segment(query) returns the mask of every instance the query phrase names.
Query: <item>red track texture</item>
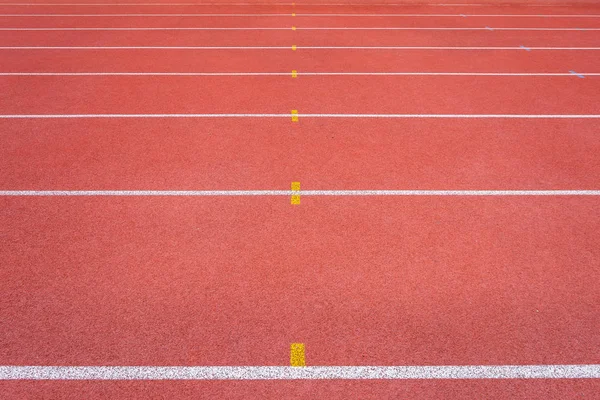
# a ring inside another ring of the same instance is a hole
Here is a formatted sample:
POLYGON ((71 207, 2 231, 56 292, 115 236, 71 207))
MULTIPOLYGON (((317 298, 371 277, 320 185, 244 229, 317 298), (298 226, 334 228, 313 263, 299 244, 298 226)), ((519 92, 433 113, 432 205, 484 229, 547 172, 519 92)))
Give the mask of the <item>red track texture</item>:
MULTIPOLYGON (((0 365, 153 365, 158 366, 289 365, 289 343, 305 343, 307 365, 447 365, 600 364, 600 287, 597 279, 600 262, 598 197, 301 197, 301 205, 292 206, 288 197, 5 197, 0 197, 0 365)), ((297 124, 287 118, 193 119, 0 119, 0 190, 288 190, 292 181, 300 181, 303 190, 358 189, 487 190, 598 190, 600 144, 597 120, 409 119, 301 119, 297 124)), ((598 76, 305 76, 288 76, 85 76, 0 76, 0 114, 261 113, 298 113, 503 114, 600 114, 598 76)), ((599 73, 600 51, 522 50, 291 50, 291 45, 510 46, 583 47, 600 45, 596 31, 289 31, 58 32, 5 31, 0 46, 289 46, 290 50, 0 50, 0 72, 291 72, 508 72, 599 73)), ((111 381, 0 381, 2 398, 337 398, 546 399, 599 398, 600 380, 554 379, 548 380, 262 381, 155 382, 111 381)), ((600 18, 483 17, 451 18, 291 17, 141 18, 0 17, 0 27, 169 26, 445 26, 600 27, 600 18)), ((355 12, 410 13, 600 14, 598 7, 537 7, 523 6, 441 7, 415 6, 351 7, 355 12)), ((289 6, 130 7, 117 12, 292 12, 289 6)), ((115 13, 115 7, 0 6, 0 13, 115 13)), ((343 7, 304 6, 303 12, 351 12, 343 7)))

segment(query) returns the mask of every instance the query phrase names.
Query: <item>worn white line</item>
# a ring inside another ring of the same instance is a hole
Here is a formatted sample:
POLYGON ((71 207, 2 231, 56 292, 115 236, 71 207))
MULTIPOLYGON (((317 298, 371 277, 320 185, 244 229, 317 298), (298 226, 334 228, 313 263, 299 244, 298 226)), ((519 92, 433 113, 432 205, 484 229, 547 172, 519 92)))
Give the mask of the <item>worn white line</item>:
POLYGON ((283 190, 205 190, 195 191, 173 190, 46 190, 24 190, 8 191, 0 191, 0 196, 133 196, 190 196, 194 197, 205 196, 288 196, 300 194, 304 196, 600 196, 600 190, 303 190, 299 191, 283 190))
MULTIPOLYGON (((292 46, 1 46, 0 50, 130 50, 134 49, 138 50, 142 49, 153 50, 161 49, 188 50, 255 50, 259 49, 266 50, 291 50, 292 46)), ((498 46, 494 47, 468 46, 296 46, 296 49, 318 50, 335 49, 385 50, 491 50, 524 50, 524 46, 498 46)), ((600 47, 528 47, 525 49, 534 50, 576 50, 595 51, 600 50, 600 47)))
MULTIPOLYGON (((467 17, 500 17, 519 18, 523 17, 536 18, 600 18, 600 14, 394 14, 386 14, 344 13, 295 13, 295 17, 412 17, 458 17, 462 18, 467 17)), ((104 14, 20 14, 0 14, 0 17, 283 17, 291 17, 291 12, 289 13, 258 13, 254 14, 250 13, 134 13, 118 14, 114 13, 104 14)))
MULTIPOLYGON (((44 28, 30 27, 18 28, 9 27, 5 28, 0 28, 0 31, 214 31, 247 31, 279 30, 290 31, 291 27, 72 27, 58 28, 54 27, 44 28)), ((489 31, 490 29, 500 31, 600 31, 600 28, 540 28, 518 27, 507 28, 485 27, 296 27, 296 30, 319 31, 335 31, 339 30, 350 31, 420 31, 489 31)))
MULTIPOLYGON (((0 76, 291 76, 291 72, 0 72, 0 76)), ((572 77, 576 76, 572 72, 564 73, 518 73, 486 72, 297 72, 297 76, 551 76, 572 77)), ((590 76, 600 76, 600 73, 591 73, 583 72, 579 75, 590 76)))
MULTIPOLYGON (((600 114, 297 114, 299 118, 391 118, 418 119, 422 118, 443 119, 600 119, 600 114)), ((96 118, 290 118, 291 114, 256 114, 248 113, 246 114, 6 114, 0 115, 0 119, 73 119, 96 118)))
POLYGON ((148 366, 0 366, 0 379, 5 380, 182 380, 284 380, 299 379, 305 380, 342 379, 595 379, 600 378, 600 365, 481 365, 459 366, 331 366, 301 367, 279 366, 196 366, 189 367, 177 366, 168 367, 148 366))

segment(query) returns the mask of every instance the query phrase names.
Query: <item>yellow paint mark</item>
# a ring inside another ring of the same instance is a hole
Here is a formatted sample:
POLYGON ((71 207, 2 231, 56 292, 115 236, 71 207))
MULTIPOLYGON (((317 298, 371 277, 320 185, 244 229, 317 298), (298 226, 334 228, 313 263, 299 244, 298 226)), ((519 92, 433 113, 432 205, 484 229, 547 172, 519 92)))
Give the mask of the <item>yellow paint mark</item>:
POLYGON ((297 78, 297 70, 292 70, 292 78, 297 78))
POLYGON ((292 122, 298 122, 298 111, 296 110, 291 110, 291 114, 292 122))
POLYGON ((295 17, 297 15, 294 13, 292 13, 292 17, 295 17))
POLYGON ((305 358, 305 345, 302 343, 292 343, 290 347, 290 365, 293 367, 306 367, 305 358))
POLYGON ((296 45, 292 45, 292 50, 295 51, 296 51, 297 47, 296 45))
POLYGON ((291 190, 293 193, 291 197, 291 204, 294 205, 299 205, 300 203, 300 182, 291 182, 291 190))
POLYGON ((291 29, 294 31, 296 30, 296 27, 294 26, 293 25, 291 29))

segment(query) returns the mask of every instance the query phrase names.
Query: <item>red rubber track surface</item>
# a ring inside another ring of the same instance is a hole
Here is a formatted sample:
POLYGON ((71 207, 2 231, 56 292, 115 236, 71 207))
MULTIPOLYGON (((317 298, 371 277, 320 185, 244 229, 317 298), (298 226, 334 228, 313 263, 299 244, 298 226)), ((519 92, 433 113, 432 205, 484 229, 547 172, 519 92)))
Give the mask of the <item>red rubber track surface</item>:
MULTIPOLYGON (((454 31, 449 35, 447 31, 329 31, 295 31, 289 29, 280 31, 132 31, 92 31, 43 31, 25 31, 11 32, 10 36, 1 44, 5 46, 96 46, 101 42, 103 46, 196 46, 206 44, 212 46, 288 46, 291 57, 291 43, 301 46, 478 46, 488 47, 495 46, 565 47, 600 47, 600 31, 533 31, 527 33, 527 39, 523 39, 523 31, 454 31)), ((477 57, 485 57, 480 51, 477 57)))
POLYGON ((5 114, 67 114, 222 113, 278 113, 285 114, 296 108, 300 114, 344 113, 357 114, 365 113, 430 114, 600 114, 597 98, 600 91, 600 78, 580 79, 573 76, 550 79, 546 77, 477 77, 427 77, 403 76, 342 77, 334 76, 293 79, 289 77, 204 77, 200 79, 185 77, 127 77, 5 77, 0 89, 11 96, 0 104, 5 114), (385 91, 373 91, 374 87, 385 88, 385 91))
POLYGON ((7 72, 201 72, 291 72, 292 68, 302 72, 528 72, 552 72, 565 73, 575 68, 583 72, 595 71, 600 62, 600 51, 570 51, 566 53, 557 51, 535 50, 533 57, 531 52, 516 50, 474 51, 390 50, 319 50, 301 49, 291 55, 285 50, 222 50, 218 52, 203 50, 141 50, 81 50, 2 50, 5 58, 0 59, 0 66, 7 72))
POLYGON ((600 355, 596 334, 600 327, 596 273, 600 255, 594 233, 600 228, 596 199, 551 198, 439 199, 355 198, 326 200, 306 197, 297 209, 278 198, 170 199, 150 198, 2 199, 3 260, 14 268, 2 282, 5 343, 0 353, 6 364, 79 365, 285 365, 290 337, 306 343, 312 365, 523 364, 593 363, 600 355))
POLYGON ((160 399, 172 397, 179 399, 217 398, 238 399, 256 398, 267 399, 278 399, 297 396, 312 398, 344 398, 355 396, 364 399, 394 399, 400 397, 404 399, 472 399, 474 395, 489 398, 536 399, 595 398, 599 388, 598 382, 591 380, 518 380, 500 381, 488 380, 445 380, 439 381, 314 381, 307 382, 297 381, 207 381, 194 382, 186 381, 166 381, 162 382, 144 381, 75 382, 71 381, 63 382, 47 381, 26 385, 16 382, 0 382, 0 387, 6 395, 16 398, 46 398, 79 398, 83 397, 91 399, 120 398, 160 399))
MULTIPOLYGON (((150 16, 133 16, 124 17, 108 16, 96 16, 92 17, 80 16, 48 16, 44 17, 32 16, 20 16, 6 17, 0 16, 0 24, 4 27, 16 28, 31 27, 163 27, 179 26, 184 27, 194 26, 203 27, 273 27, 282 28, 294 26, 301 27, 439 27, 531 27, 598 28, 599 18, 547 18, 536 16, 519 17, 503 16, 435 17, 387 16, 376 17, 346 16, 279 16, 227 16, 201 17, 193 15, 185 15, 154 17, 150 16)), ((134 14, 153 14, 144 10, 137 10, 134 14)), ((328 13, 322 10, 314 10, 320 13, 328 13)), ((104 14, 98 11, 91 14, 104 14)), ((170 14, 162 10, 162 14, 170 14)))
MULTIPOLYGON (((598 197, 303 197, 299 206, 291 206, 288 197, 0 197, 0 365, 289 365, 290 342, 306 343, 307 365, 415 365, 600 364, 600 293, 597 276, 600 262, 598 197)), ((600 51, 522 50, 291 50, 291 46, 464 46, 599 47, 596 31, 289 31, 3 31, 0 46, 287 46, 282 50, 0 50, 0 72, 300 72, 300 76, 88 77, 0 76, 0 114, 205 113, 314 113, 599 114, 600 77, 554 76, 303 76, 301 72, 600 72, 600 51)), ((290 118, 188 119, 0 119, 0 190, 288 190, 291 181, 300 181, 303 189, 598 190, 600 144, 597 119, 357 119, 303 118, 296 124, 290 118)), ((3 398, 338 398, 549 399, 598 398, 600 380, 554 379, 546 380, 271 381, 147 382, 0 381, 3 398)), ((0 27, 380 27, 391 26, 599 28, 600 18, 532 17, 0 17, 0 27)), ((544 7, 523 6, 438 7, 412 6, 297 6, 298 13, 600 14, 598 6, 544 7)), ((230 6, 198 7, 0 6, 0 13, 291 13, 291 6, 230 6)))
POLYGON ((0 175, 0 190, 50 190, 54 189, 137 190, 217 190, 288 189, 290 180, 299 180, 305 189, 472 189, 595 189, 600 168, 597 157, 600 147, 595 126, 588 121, 556 120, 549 121, 515 120, 382 120, 375 124, 370 120, 302 120, 301 125, 292 125, 287 119, 267 120, 88 120, 0 121, 0 127, 6 140, 6 157, 0 158, 0 169, 12 173, 0 175))

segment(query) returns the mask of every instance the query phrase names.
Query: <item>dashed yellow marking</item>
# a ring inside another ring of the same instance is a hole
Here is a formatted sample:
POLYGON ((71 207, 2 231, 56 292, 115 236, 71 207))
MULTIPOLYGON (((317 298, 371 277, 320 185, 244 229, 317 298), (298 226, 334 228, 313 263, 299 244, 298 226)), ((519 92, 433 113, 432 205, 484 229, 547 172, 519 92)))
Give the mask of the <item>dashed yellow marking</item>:
POLYGON ((291 30, 292 29, 294 32, 296 30, 296 26, 292 26, 291 30))
POLYGON ((296 51, 297 47, 296 45, 292 45, 292 50, 295 51, 296 51))
POLYGON ((290 347, 290 365, 293 367, 306 367, 305 358, 305 345, 302 343, 292 343, 290 347))
MULTIPOLYGON (((299 205, 300 203, 300 182, 291 182, 291 189, 293 193, 291 197, 291 204, 294 205, 299 205)), ((293 343, 292 346, 294 345, 293 343)))
POLYGON ((292 70, 291 75, 292 73, 292 78, 297 78, 297 70, 292 70))
POLYGON ((297 15, 294 13, 292 13, 292 17, 295 17, 297 15))
POLYGON ((298 111, 296 110, 291 110, 291 114, 292 122, 298 122, 298 111))

